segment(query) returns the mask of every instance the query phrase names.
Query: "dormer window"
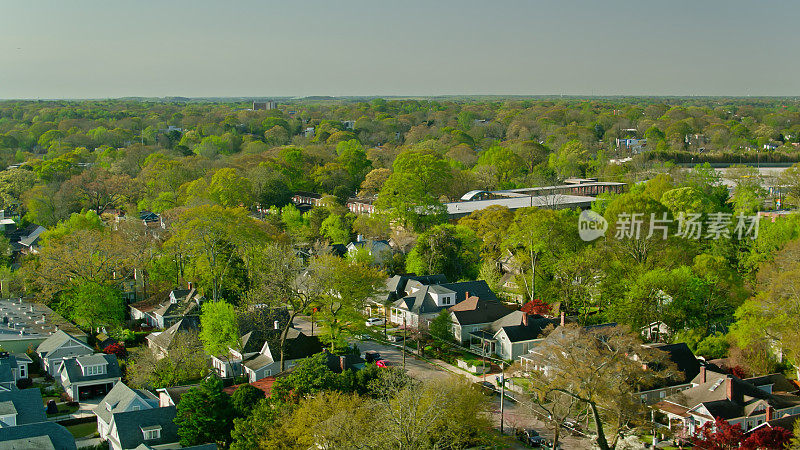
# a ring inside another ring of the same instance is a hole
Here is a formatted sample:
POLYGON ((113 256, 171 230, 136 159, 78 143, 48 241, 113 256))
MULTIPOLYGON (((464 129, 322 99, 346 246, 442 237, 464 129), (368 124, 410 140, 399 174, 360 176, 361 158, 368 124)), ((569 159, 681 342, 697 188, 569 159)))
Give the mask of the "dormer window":
POLYGON ((105 366, 106 365, 91 365, 93 366, 88 366, 84 367, 84 375, 87 376, 99 375, 104 374, 106 373, 105 366))
POLYGON ((160 439, 161 427, 157 425, 155 426, 147 427, 143 427, 142 430, 144 436, 144 440, 153 440, 160 439))

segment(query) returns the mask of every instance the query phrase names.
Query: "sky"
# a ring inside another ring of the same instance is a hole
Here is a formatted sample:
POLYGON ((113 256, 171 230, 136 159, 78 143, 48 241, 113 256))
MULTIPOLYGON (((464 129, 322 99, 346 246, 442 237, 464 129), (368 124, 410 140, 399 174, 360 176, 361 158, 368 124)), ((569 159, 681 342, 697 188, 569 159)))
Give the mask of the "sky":
POLYGON ((325 95, 337 96, 534 95, 647 95, 800 96, 800 59, 798 55, 800 2, 765 0, 660 0, 482 0, 262 1, 148 0, 126 1, 0 0, 0 99, 109 98, 130 96, 249 97, 325 95))

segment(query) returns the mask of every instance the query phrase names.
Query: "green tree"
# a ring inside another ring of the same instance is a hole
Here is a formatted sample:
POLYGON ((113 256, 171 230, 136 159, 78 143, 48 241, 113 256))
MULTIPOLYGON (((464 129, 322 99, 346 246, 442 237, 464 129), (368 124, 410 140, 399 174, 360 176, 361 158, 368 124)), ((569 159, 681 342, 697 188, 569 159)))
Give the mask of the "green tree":
POLYGON ((453 330, 452 332, 453 325, 450 312, 446 308, 441 310, 437 316, 430 322, 428 329, 429 334, 436 339, 448 342, 453 341, 453 330))
POLYGON ((59 309, 64 312, 81 327, 96 332, 100 326, 118 326, 122 324, 125 314, 125 305, 119 291, 112 287, 94 282, 86 282, 79 285, 69 292, 64 294, 59 309))
POLYGON ((414 248, 409 254, 406 260, 407 271, 419 274, 443 274, 451 280, 468 279, 474 279, 477 275, 479 269, 480 253, 480 241, 472 230, 464 226, 444 224, 436 226, 420 235, 414 248))
POLYGON ((218 204, 224 207, 237 207, 242 206, 248 209, 252 204, 252 185, 249 179, 239 175, 233 168, 223 168, 215 172, 208 187, 208 196, 218 204))
POLYGON ((230 396, 223 391, 223 382, 217 377, 209 377, 202 381, 200 385, 187 391, 181 398, 174 421, 177 427, 181 446, 190 446, 213 442, 223 446, 228 444, 235 414, 230 396))
POLYGON ((202 342, 205 350, 209 355, 223 355, 227 354, 230 348, 238 349, 239 343, 239 331, 237 317, 235 309, 232 305, 223 301, 206 302, 201 306, 202 311, 200 316, 201 328, 199 338, 202 342))
POLYGON ((364 265, 347 261, 331 255, 322 255, 311 262, 309 270, 314 272, 325 287, 315 303, 318 307, 318 316, 324 324, 323 331, 323 339, 330 343, 332 352, 337 346, 346 346, 343 334, 349 330, 354 324, 360 324, 364 318, 362 312, 367 307, 366 302, 383 288, 385 278, 382 272, 374 268, 364 265))
POLYGON ((264 399, 265 395, 263 391, 247 383, 241 385, 235 390, 231 396, 232 405, 234 410, 239 417, 247 417, 257 405, 259 401, 264 399))

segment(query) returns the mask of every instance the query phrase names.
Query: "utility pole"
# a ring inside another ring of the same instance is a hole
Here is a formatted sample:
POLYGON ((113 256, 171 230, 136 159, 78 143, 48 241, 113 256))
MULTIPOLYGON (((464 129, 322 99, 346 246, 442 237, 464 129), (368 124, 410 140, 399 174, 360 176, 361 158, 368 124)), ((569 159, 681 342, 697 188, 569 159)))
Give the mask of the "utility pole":
POLYGON ((403 348, 402 352, 403 356, 403 369, 405 372, 406 362, 406 315, 404 311, 403 316, 403 348))
POLYGON ((505 385, 504 366, 504 362, 501 362, 501 388, 500 411, 501 416, 500 419, 500 427, 501 435, 505 434, 504 433, 504 407, 505 385))

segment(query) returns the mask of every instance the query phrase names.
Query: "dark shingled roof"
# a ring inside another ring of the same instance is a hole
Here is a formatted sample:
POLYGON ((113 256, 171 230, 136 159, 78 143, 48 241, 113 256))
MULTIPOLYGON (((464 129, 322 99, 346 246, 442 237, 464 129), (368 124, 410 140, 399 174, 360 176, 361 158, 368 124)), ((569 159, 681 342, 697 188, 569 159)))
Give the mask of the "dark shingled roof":
POLYGON ((199 330, 200 321, 198 316, 185 316, 174 324, 162 332, 149 334, 146 339, 162 349, 169 350, 177 334, 183 332, 195 332, 199 330))
POLYGON ((64 427, 54 422, 49 422, 45 420, 40 423, 29 424, 18 426, 0 428, 0 448, 8 450, 18 450, 45 449, 52 448, 55 450, 76 450, 75 440, 72 434, 64 427))
POLYGON ((176 406, 170 406, 164 407, 117 413, 113 414, 113 420, 117 427, 119 439, 122 448, 127 449, 135 448, 140 444, 145 443, 142 428, 152 427, 157 426, 161 426, 161 435, 159 439, 145 441, 147 445, 152 446, 178 442, 177 426, 173 422, 176 416, 176 406))
POLYGON ((45 422, 47 419, 40 390, 36 388, 0 392, 0 403, 7 402, 13 403, 14 408, 17 412, 16 421, 17 425, 22 425, 41 422, 45 422))
POLYGON ((669 360, 675 364, 677 368, 683 375, 681 378, 673 381, 678 384, 683 384, 688 383, 698 375, 700 371, 701 364, 686 343, 677 343, 675 344, 660 344, 652 345, 651 347, 658 350, 666 352, 669 360))
POLYGON ((450 308, 455 318, 455 321, 461 325, 467 325, 483 323, 490 323, 508 314, 512 311, 497 300, 484 300, 478 297, 471 297, 461 302, 450 308))
POLYGON ((122 377, 116 356, 112 354, 99 354, 91 356, 96 356, 106 361, 106 372, 102 374, 96 375, 84 376, 81 367, 76 358, 68 359, 63 361, 64 368, 62 370, 67 370, 67 381, 70 383, 82 382, 98 380, 102 380, 110 378, 117 378, 122 377))

